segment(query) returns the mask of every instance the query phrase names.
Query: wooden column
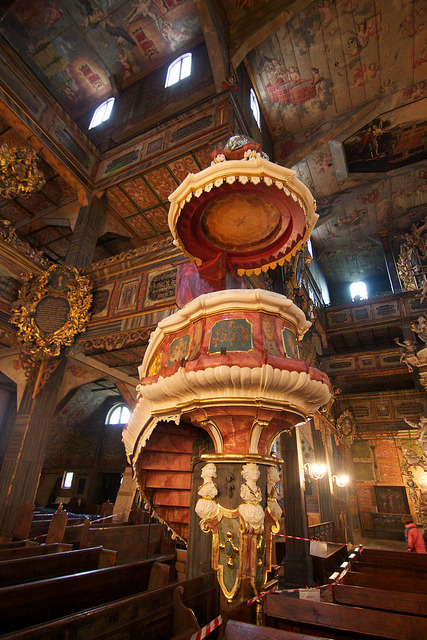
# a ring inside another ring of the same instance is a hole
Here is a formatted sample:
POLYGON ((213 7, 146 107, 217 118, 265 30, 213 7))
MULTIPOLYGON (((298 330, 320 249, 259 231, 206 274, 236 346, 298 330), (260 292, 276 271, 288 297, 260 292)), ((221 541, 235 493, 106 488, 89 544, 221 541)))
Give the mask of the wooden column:
POLYGON ((30 383, 26 386, 12 431, 0 474, 0 535, 6 537, 11 535, 16 515, 22 504, 28 501, 34 501, 41 472, 53 417, 56 405, 56 398, 62 381, 66 360, 64 356, 56 370, 36 397, 32 398, 33 387, 30 383))
MULTIPOLYGON (((12 533, 15 517, 21 505, 27 501, 34 501, 43 464, 51 426, 56 406, 56 401, 65 369, 66 357, 62 356, 61 362, 36 397, 32 399, 33 383, 27 383, 18 411, 15 423, 11 431, 10 439, 0 474, 0 536, 7 537, 12 533)), ((97 198, 93 198, 90 204, 80 210, 70 247, 65 264, 79 268, 91 263, 97 240, 104 226, 105 208, 97 198)))
MULTIPOLYGON (((280 439, 281 455, 284 461, 283 470, 283 478, 285 525, 286 535, 308 538, 308 526, 304 492, 303 479, 301 472, 302 466, 302 454, 298 426, 291 431, 291 435, 282 434, 280 439)), ((309 543, 305 541, 286 539, 286 553, 284 561, 284 577, 281 583, 282 588, 295 588, 313 584, 313 573, 312 562, 309 551, 309 543)))
POLYGON ((89 205, 82 207, 79 213, 68 252, 65 260, 65 264, 79 268, 87 266, 92 260, 97 241, 103 230, 106 216, 106 211, 104 206, 97 197, 93 197, 89 205))
MULTIPOLYGON (((328 522, 333 520, 333 511, 329 477, 328 472, 324 477, 317 481, 318 485, 319 503, 320 516, 321 522, 328 522)), ((327 465, 326 455, 321 433, 312 423, 311 430, 312 428, 312 433, 315 456, 316 463, 327 465)))

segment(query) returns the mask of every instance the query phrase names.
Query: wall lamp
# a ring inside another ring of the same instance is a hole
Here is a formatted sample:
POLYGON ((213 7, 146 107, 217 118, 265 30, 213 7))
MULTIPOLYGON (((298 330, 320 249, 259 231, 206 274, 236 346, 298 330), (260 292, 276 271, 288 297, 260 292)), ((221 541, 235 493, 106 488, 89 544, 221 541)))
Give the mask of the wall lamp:
POLYGON ((311 478, 315 480, 319 480, 323 478, 327 472, 327 466, 322 464, 318 464, 306 462, 303 467, 304 472, 308 474, 311 478))
POLYGON ((332 478, 335 482, 338 487, 345 487, 349 482, 349 477, 346 475, 333 475, 332 478))

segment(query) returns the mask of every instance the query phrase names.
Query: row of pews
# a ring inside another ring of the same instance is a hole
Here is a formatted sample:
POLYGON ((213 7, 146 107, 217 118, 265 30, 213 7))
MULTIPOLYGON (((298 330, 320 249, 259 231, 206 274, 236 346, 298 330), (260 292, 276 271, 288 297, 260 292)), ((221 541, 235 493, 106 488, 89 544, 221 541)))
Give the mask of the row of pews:
MULTIPOLYGON (((73 549, 102 546, 117 551, 116 564, 133 562, 151 557, 160 551, 160 546, 163 540, 164 529, 163 525, 148 518, 149 514, 136 507, 132 509, 127 522, 115 522, 111 520, 113 505, 108 502, 101 505, 100 516, 95 516, 91 519, 84 515, 70 514, 60 505, 55 513, 40 512, 34 511, 32 503, 25 503, 18 512, 12 536, 18 547, 23 541, 28 546, 35 546, 42 542, 47 546, 57 543, 72 545, 73 549)), ((2 546, 0 542, 0 561, 2 558, 2 546)), ((13 557, 13 553, 9 548, 8 557, 13 557)))
MULTIPOLYGON (((186 638, 217 614, 218 598, 215 575, 211 573, 177 584, 175 568, 176 553, 172 553, 122 565, 115 565, 116 552, 99 547, 74 550, 68 545, 55 545, 21 546, 23 555, 0 561, 0 639, 28 640, 84 638, 88 640, 105 640, 119 637, 123 640, 143 637, 148 640, 171 638, 178 640, 186 638), (26 555, 29 550, 33 555, 26 555), (34 555, 36 549, 41 551, 34 555)), ((17 552, 21 548, 15 543, 9 543, 12 551, 17 552)))
POLYGON ((332 586, 332 602, 319 602, 295 598, 284 594, 269 593, 262 598, 262 625, 256 627, 254 605, 248 607, 245 603, 236 605, 223 613, 223 622, 220 634, 221 640, 307 640, 327 637, 334 640, 365 639, 419 640, 427 637, 427 555, 365 549, 360 549, 351 555, 332 586))

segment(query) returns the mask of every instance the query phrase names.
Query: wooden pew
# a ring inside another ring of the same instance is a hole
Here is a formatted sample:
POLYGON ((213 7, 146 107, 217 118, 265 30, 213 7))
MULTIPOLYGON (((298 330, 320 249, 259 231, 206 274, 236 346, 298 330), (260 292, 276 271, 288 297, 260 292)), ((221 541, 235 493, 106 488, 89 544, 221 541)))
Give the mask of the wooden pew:
POLYGON ((116 564, 136 562, 146 558, 150 558, 161 553, 160 547, 165 527, 161 524, 125 525, 121 524, 93 526, 85 522, 78 526, 66 528, 63 541, 81 547, 101 546, 117 551, 116 564))
POLYGON ((358 553, 352 562, 354 563, 369 564, 381 567, 401 568, 401 569, 427 572, 427 554, 422 554, 402 552, 389 552, 378 550, 363 549, 360 553, 358 553))
POLYGON ((343 584, 389 590, 391 585, 394 591, 425 594, 426 592, 426 580, 419 580, 415 577, 409 578, 401 578, 394 580, 387 576, 384 577, 380 572, 376 573, 366 573, 349 571, 345 573, 341 581, 343 584))
POLYGON ((8 586, 43 580, 50 578, 74 574, 112 566, 115 564, 116 552, 99 547, 87 549, 57 553, 32 557, 13 559, 0 562, 0 589, 8 586))
POLYGON ((423 572, 415 572, 412 568, 408 570, 404 569, 380 566, 369 564, 355 562, 357 563, 351 563, 351 571, 371 575, 380 575, 384 578, 388 578, 390 581, 411 579, 416 580, 421 583, 424 582, 427 591, 427 573, 423 572))
MULTIPOLYGON (((147 590, 151 568, 156 559, 149 559, 137 563, 100 569, 78 574, 52 578, 29 583, 0 588, 0 628, 3 633, 10 632, 74 613, 87 608, 94 607, 147 590)), ((172 562, 176 556, 164 556, 157 559, 162 562, 172 562)))
POLYGON ((319 636, 301 634, 268 627, 259 626, 233 620, 228 620, 226 624, 224 633, 222 637, 225 640, 319 640, 319 636))
POLYGON ((14 541, 2 542, 0 544, 0 550, 22 548, 32 546, 38 546, 39 544, 38 542, 30 540, 16 540, 18 541, 14 541))
POLYGON ((61 543, 55 543, 47 545, 45 544, 36 544, 29 546, 20 546, 4 549, 0 549, 0 562, 17 558, 21 558, 37 556, 48 554, 59 553, 72 550, 72 545, 61 543))
POLYGON ((349 606, 290 598, 279 594, 267 594, 263 600, 263 611, 266 617, 267 625, 282 629, 297 628, 303 633, 316 633, 316 629, 332 638, 343 638, 354 637, 362 639, 372 636, 379 636, 384 639, 403 640, 410 640, 427 637, 427 618, 349 606))
MULTIPOLYGON (((6 632, 6 628, 1 628, 0 640, 53 640, 69 640, 73 638, 83 638, 87 640, 106 640, 114 637, 123 640, 133 640, 138 637, 147 640, 164 640, 173 636, 172 623, 174 616, 174 592, 177 587, 177 582, 158 589, 141 593, 94 607, 89 603, 86 611, 71 614, 56 620, 51 620, 11 634, 6 632)), ((200 626, 204 626, 218 615, 218 591, 215 573, 211 572, 183 582, 179 586, 183 588, 182 599, 183 603, 194 611, 200 626)), ((189 637, 194 629, 190 629, 183 637, 189 637)), ((126 567, 115 567, 122 572, 126 567)))
MULTIPOLYGON (((335 603, 394 612, 399 613, 414 614, 420 616, 427 616, 427 593, 421 594, 402 592, 392 590, 380 589, 342 584, 336 584, 332 586, 333 600, 335 603)), ((389 587, 393 588, 392 583, 389 587)))

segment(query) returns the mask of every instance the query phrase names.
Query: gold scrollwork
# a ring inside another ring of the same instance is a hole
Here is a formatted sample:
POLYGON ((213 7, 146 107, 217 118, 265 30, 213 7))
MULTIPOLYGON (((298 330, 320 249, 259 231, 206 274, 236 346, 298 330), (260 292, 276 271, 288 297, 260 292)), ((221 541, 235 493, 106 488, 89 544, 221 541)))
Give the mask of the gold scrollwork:
POLYGON ((226 534, 227 542, 219 544, 219 549, 225 552, 227 559, 227 567, 234 567, 234 556, 240 553, 239 547, 234 544, 234 536, 233 532, 227 531, 226 534))
POLYGON ((41 276, 30 275, 26 277, 18 299, 12 307, 13 316, 11 322, 18 327, 17 336, 18 340, 23 343, 26 357, 35 363, 45 359, 60 356, 61 347, 71 345, 76 334, 85 331, 89 318, 89 310, 92 300, 90 290, 91 286, 89 280, 84 276, 80 276, 78 271, 73 267, 62 265, 53 265, 41 276))

